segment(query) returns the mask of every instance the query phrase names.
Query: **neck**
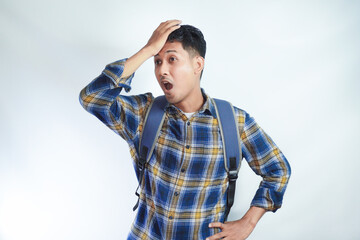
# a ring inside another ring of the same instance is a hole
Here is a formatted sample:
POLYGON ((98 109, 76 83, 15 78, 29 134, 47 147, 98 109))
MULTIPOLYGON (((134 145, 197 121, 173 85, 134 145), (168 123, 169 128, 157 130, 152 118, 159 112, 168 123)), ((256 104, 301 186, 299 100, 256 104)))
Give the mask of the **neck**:
POLYGON ((202 107, 204 103, 204 99, 200 88, 198 88, 194 93, 190 95, 184 100, 178 103, 175 104, 173 104, 184 112, 188 113, 192 113, 197 111, 202 107))

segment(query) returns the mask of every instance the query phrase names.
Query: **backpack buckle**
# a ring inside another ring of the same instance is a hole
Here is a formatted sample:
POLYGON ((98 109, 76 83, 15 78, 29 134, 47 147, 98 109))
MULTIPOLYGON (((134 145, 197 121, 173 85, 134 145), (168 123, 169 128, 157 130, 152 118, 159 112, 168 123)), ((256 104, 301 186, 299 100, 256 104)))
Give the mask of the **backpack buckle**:
POLYGON ((137 165, 138 165, 139 170, 142 171, 144 169, 145 169, 147 155, 148 153, 148 148, 145 146, 143 146, 140 156, 139 160, 137 165))
POLYGON ((142 171, 145 169, 145 162, 142 162, 141 159, 138 163, 138 168, 141 172, 142 171))
POLYGON ((228 173, 228 177, 230 182, 232 182, 236 181, 238 177, 238 173, 237 170, 230 170, 228 173))

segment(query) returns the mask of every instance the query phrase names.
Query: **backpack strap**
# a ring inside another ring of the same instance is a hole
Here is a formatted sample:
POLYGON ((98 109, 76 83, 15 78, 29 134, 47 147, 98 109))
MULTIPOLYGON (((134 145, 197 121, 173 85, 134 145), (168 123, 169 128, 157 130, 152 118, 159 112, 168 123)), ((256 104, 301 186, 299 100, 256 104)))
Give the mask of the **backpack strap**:
POLYGON ((160 96, 156 98, 151 104, 145 118, 144 122, 144 126, 142 134, 139 145, 139 151, 140 155, 139 160, 137 163, 138 172, 139 172, 138 176, 138 180, 139 184, 135 192, 135 194, 138 198, 136 205, 133 207, 133 211, 135 211, 139 204, 140 195, 138 192, 138 190, 141 185, 144 173, 146 166, 146 164, 149 160, 154 149, 155 145, 157 141, 156 139, 159 134, 162 125, 165 117, 165 113, 164 109, 168 102, 164 96, 160 96))
MULTIPOLYGON (((236 179, 237 179, 242 157, 240 142, 240 135, 238 130, 236 117, 232 104, 226 101, 218 99, 214 99, 216 113, 218 117, 219 126, 224 150, 224 162, 225 168, 228 174, 229 183, 228 190, 227 203, 224 221, 226 221, 231 208, 234 202, 236 179)), ((139 173, 138 178, 139 184, 135 193, 138 198, 136 205, 132 208, 134 212, 137 208, 139 203, 140 193, 139 195, 138 190, 141 185, 146 165, 150 158, 154 149, 157 139, 165 117, 165 109, 167 102, 165 96, 156 97, 150 106, 144 121, 144 126, 141 138, 140 137, 139 149, 140 157, 137 165, 139 173)))
POLYGON ((225 216, 224 221, 226 221, 231 208, 234 202, 235 193, 236 181, 238 177, 238 172, 240 168, 242 156, 241 150, 240 139, 240 135, 238 129, 237 120, 232 104, 226 101, 218 99, 214 99, 215 103, 215 108, 218 118, 219 126, 222 139, 223 146, 224 152, 224 160, 225 168, 228 174, 228 178, 229 182, 227 196, 227 204, 225 212, 225 216))

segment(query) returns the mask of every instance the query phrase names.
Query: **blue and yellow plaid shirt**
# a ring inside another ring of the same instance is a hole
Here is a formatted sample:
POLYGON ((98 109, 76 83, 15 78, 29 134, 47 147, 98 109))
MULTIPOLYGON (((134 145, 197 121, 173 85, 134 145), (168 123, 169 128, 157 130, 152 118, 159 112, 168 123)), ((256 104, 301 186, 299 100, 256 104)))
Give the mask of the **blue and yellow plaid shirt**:
MULTIPOLYGON (((210 222, 224 221, 224 214, 226 206, 228 179, 224 166, 223 147, 214 105, 211 98, 203 93, 206 100, 201 109, 188 119, 182 111, 171 104, 166 109, 166 116, 151 158, 147 166, 141 186, 140 201, 136 216, 127 239, 205 239, 220 230, 208 228, 210 222)), ((125 59, 107 65, 104 71, 80 92, 80 102, 87 111, 94 115, 115 132, 125 139, 129 145, 135 169, 139 156, 139 140, 143 129, 144 119, 153 97, 151 93, 133 96, 120 95, 122 88, 129 92, 134 74, 126 78, 121 78, 125 59)), ((274 212, 281 206, 283 197, 290 175, 290 167, 285 157, 268 135, 261 129, 249 114, 238 108, 234 107, 242 140, 241 146, 243 156, 256 174, 260 175, 263 179, 251 204, 274 212)))

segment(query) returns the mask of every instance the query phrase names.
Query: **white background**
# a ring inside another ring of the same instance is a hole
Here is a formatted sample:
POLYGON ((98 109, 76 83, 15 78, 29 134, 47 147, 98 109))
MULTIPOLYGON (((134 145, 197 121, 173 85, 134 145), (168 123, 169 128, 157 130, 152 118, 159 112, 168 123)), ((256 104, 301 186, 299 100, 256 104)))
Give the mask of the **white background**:
MULTIPOLYGON (((1 71, 0 116, 0 240, 32 240, 125 239, 135 215, 131 210, 135 202, 136 179, 132 166, 127 144, 98 120, 82 109, 78 100, 79 91, 101 73, 106 64, 132 55, 144 45, 160 22, 169 19, 180 19, 201 29, 208 45, 202 86, 210 96, 226 99, 250 113, 279 146, 291 164, 292 174, 282 209, 275 213, 266 213, 249 239, 360 239, 360 197, 358 189, 359 149, 360 31, 360 1, 194 1, 126 1, 106 0, 101 1, 47 0, 19 1, 1 0, 0 5, 0 67, 1 71)), ((229 219, 240 218, 248 208, 260 180, 244 161, 237 187, 236 201, 229 219)), ((154 76, 152 60, 148 60, 135 74, 131 95, 150 91, 157 95, 162 94, 154 76)))

